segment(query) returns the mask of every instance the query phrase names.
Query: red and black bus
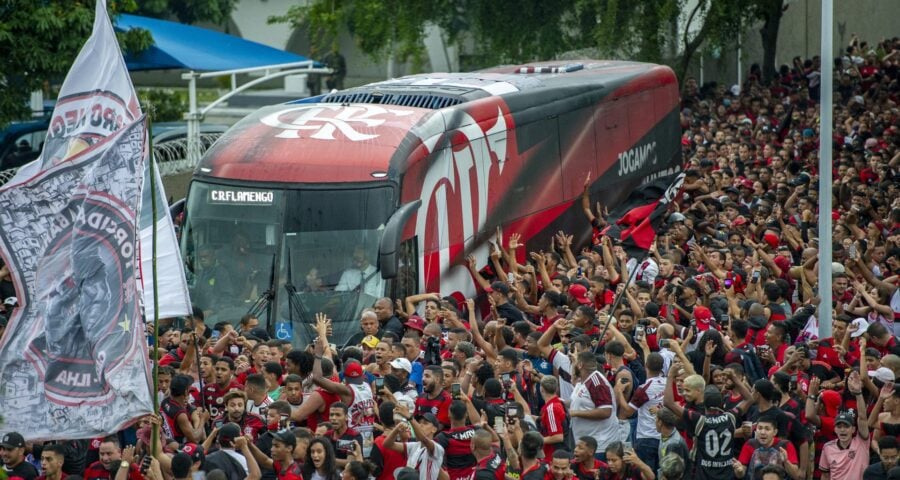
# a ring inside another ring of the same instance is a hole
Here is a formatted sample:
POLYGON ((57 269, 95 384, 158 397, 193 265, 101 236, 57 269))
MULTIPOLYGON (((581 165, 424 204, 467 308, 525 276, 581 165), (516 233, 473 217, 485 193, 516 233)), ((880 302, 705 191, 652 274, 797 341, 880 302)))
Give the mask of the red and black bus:
POLYGON ((675 74, 665 66, 632 62, 586 60, 501 67, 472 73, 438 73, 413 75, 260 109, 235 125, 207 152, 196 169, 188 195, 181 243, 194 303, 209 312, 208 321, 235 320, 253 307, 284 337, 292 336, 298 344, 308 341, 315 312, 326 312, 334 321, 334 338, 339 342, 357 331, 359 314, 381 296, 399 297, 423 291, 466 297, 476 294, 476 285, 465 268, 465 256, 474 254, 482 266, 488 262, 487 240, 500 225, 532 245, 543 244, 559 229, 588 233, 580 202, 584 178, 592 172, 591 195, 612 207, 643 181, 681 169, 679 93, 675 74))

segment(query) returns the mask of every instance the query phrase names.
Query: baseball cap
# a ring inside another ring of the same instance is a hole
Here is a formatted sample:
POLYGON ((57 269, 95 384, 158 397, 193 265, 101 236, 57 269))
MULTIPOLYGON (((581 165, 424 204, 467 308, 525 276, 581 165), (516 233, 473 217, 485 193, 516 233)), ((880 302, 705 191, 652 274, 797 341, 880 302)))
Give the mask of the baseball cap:
POLYGON ((4 300, 3 304, 10 306, 17 306, 18 302, 17 297, 11 296, 13 297, 8 297, 4 300))
POLYGON ((738 215, 732 222, 732 226, 735 227, 743 225, 747 225, 748 221, 744 216, 738 215))
POLYGON ((405 358, 396 358, 389 363, 391 367, 399 370, 403 370, 410 374, 412 373, 412 366, 409 360, 405 358))
POLYGON ((838 425, 840 423, 844 423, 852 426, 855 422, 854 416, 851 412, 845 411, 838 414, 834 421, 834 425, 838 425))
POLYGON ((853 332, 851 334, 851 338, 857 338, 863 335, 867 330, 869 326, 868 322, 864 318, 860 317, 853 320, 850 325, 854 325, 858 328, 853 332))
POLYGON ((224 442, 230 443, 232 441, 236 438, 241 435, 241 429, 236 423, 230 422, 222 426, 218 431, 217 438, 220 444, 224 442))
POLYGON ((378 338, 372 335, 367 335, 369 336, 364 337, 362 341, 361 342, 362 345, 371 349, 375 348, 379 342, 378 338))
POLYGON ((186 443, 181 450, 181 452, 190 456, 192 461, 195 462, 202 461, 204 457, 204 449, 200 446, 196 444, 192 443, 186 443))
POLYGON ((281 431, 273 432, 273 439, 278 441, 284 444, 292 447, 296 447, 296 437, 291 431, 286 429, 281 431))
POLYGON ((265 328, 261 327, 256 327, 249 332, 250 336, 251 336, 261 341, 269 341, 270 337, 268 333, 265 328))
POLYGON ((752 190, 754 185, 752 180, 748 179, 744 178, 746 179, 741 180, 739 187, 744 188, 746 188, 752 190))
POLYGON ((895 378, 893 371, 886 367, 880 367, 875 370, 868 371, 869 377, 879 380, 883 383, 894 382, 895 378))
POLYGON ((587 288, 580 284, 575 283, 570 286, 568 290, 569 293, 572 297, 575 300, 579 303, 584 305, 592 303, 587 296, 587 288))
POLYGON ((675 212, 670 215, 668 219, 668 223, 684 222, 687 219, 684 215, 679 212, 675 212))
POLYGON ((363 371, 362 367, 360 363, 355 361, 351 361, 346 364, 343 372, 346 379, 359 379, 363 377, 363 371))
POLYGON ((763 239, 769 246, 773 249, 777 248, 780 242, 777 234, 770 232, 764 234, 763 239))
POLYGON ((709 328, 709 323, 712 318, 712 314, 710 309, 704 306, 696 306, 693 310, 693 316, 696 321, 706 325, 698 325, 698 329, 704 330, 709 328), (705 326, 707 328, 702 328, 705 326))
POLYGON ((510 290, 509 285, 504 282, 496 281, 491 284, 489 288, 487 289, 488 293, 495 292, 504 294, 508 294, 510 290))
POLYGON ((424 332, 424 320, 420 317, 413 315, 409 319, 404 325, 420 332, 424 332))
POLYGON ((0 441, 0 446, 6 449, 23 448, 25 447, 25 441, 24 437, 20 434, 16 432, 11 432, 4 435, 0 441))
POLYGON ((841 263, 837 262, 832 262, 832 273, 835 274, 845 274, 846 272, 845 268, 841 263))
POLYGON ((438 429, 441 430, 441 424, 434 414, 429 412, 427 412, 417 417, 420 422, 423 421, 430 423, 438 429))

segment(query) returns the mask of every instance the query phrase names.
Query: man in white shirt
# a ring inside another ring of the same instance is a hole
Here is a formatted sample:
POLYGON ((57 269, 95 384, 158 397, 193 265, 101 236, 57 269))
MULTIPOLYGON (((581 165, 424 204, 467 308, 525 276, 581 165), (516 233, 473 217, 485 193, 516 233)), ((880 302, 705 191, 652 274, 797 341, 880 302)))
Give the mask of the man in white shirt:
POLYGON ((613 442, 621 440, 616 404, 612 387, 606 378, 599 370, 599 365, 592 351, 578 353, 575 366, 575 375, 578 380, 572 394, 569 409, 573 437, 577 439, 587 435, 598 440, 597 457, 602 461, 606 461, 605 454, 607 446, 613 442))
POLYGON ((342 292, 355 290, 364 282, 363 293, 376 298, 384 295, 384 281, 375 266, 370 264, 369 260, 364 247, 359 246, 354 249, 353 258, 353 266, 343 272, 334 291, 342 292))
POLYGON ((660 374, 663 364, 663 358, 658 352, 653 352, 647 358, 646 365, 647 379, 632 395, 630 400, 626 400, 623 393, 625 384, 618 384, 614 387, 620 419, 625 419, 637 412, 636 440, 634 444, 635 454, 655 472, 658 466, 658 454, 660 435, 656 428, 656 412, 662 405, 666 379, 660 374))
POLYGON ((416 419, 411 416, 407 407, 401 403, 395 407, 395 414, 401 416, 405 421, 400 422, 387 434, 382 448, 393 450, 402 454, 407 457, 407 466, 418 471, 420 480, 438 480, 444 460, 445 452, 443 447, 438 443, 433 441, 434 436, 441 428, 440 423, 434 414, 426 413, 416 419), (411 427, 418 442, 410 442, 400 443, 395 441, 401 433, 407 430, 411 427))

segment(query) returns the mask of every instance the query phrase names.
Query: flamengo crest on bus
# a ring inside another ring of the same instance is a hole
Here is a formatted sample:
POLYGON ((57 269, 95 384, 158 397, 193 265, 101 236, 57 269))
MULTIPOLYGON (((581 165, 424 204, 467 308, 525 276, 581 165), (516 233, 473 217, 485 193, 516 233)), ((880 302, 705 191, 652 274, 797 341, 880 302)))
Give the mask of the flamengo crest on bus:
POLYGON ((306 137, 321 140, 336 140, 335 133, 339 131, 345 138, 351 141, 362 141, 377 138, 379 134, 362 132, 356 129, 372 129, 385 123, 388 119, 383 117, 390 115, 401 117, 412 115, 414 111, 397 109, 387 109, 383 107, 371 105, 355 105, 351 106, 335 105, 304 105, 281 110, 261 118, 260 122, 283 131, 274 136, 277 138, 294 139, 306 137))

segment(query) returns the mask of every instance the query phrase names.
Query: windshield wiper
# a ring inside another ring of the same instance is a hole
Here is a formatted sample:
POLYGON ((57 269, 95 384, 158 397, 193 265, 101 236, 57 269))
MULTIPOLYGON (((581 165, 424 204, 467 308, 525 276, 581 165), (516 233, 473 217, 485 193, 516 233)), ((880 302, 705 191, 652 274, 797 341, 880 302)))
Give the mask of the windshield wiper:
POLYGON ((273 254, 273 259, 270 274, 270 281, 269 288, 260 294, 248 311, 247 314, 258 318, 262 311, 266 310, 266 327, 267 331, 271 331, 272 310, 270 305, 275 296, 275 271, 277 258, 277 254, 273 254))
MULTIPOLYGON (((290 248, 287 248, 287 279, 285 287, 288 294, 289 314, 289 320, 292 326, 295 325, 294 318, 295 313, 302 320, 307 319, 311 319, 311 314, 297 297, 297 290, 292 280, 292 257, 290 248)), ((314 331, 315 329, 311 321, 303 321, 302 323, 314 331)))

